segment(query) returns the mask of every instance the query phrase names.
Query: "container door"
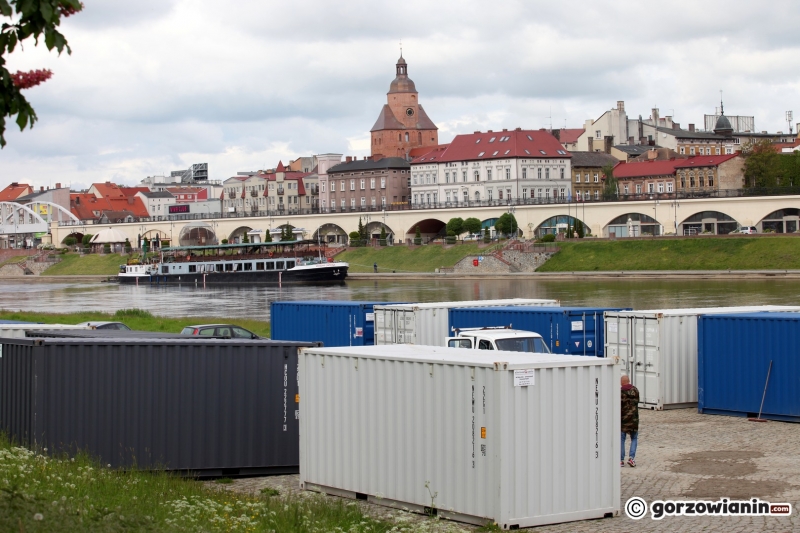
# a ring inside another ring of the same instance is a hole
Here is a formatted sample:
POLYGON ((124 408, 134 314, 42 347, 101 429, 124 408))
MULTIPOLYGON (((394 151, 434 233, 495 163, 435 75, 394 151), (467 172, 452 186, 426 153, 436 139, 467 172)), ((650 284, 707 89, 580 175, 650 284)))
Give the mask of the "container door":
POLYGON ((659 322, 658 318, 641 317, 636 320, 633 330, 634 344, 633 362, 631 380, 639 391, 641 404, 656 405, 658 401, 658 368, 657 364, 659 336, 659 322))
POLYGON ((567 323, 569 328, 568 337, 569 338, 566 353, 572 355, 587 355, 587 325, 585 312, 578 314, 569 314, 567 323))
POLYGON ((396 342, 400 344, 415 343, 415 314, 413 310, 404 310, 397 310, 395 315, 396 331, 396 342))
POLYGON ((631 320, 627 317, 616 317, 612 316, 607 319, 605 323, 605 327, 606 331, 605 336, 607 347, 605 353, 607 357, 619 357, 620 364, 623 371, 630 376, 632 372, 631 367, 629 343, 631 339, 631 320))

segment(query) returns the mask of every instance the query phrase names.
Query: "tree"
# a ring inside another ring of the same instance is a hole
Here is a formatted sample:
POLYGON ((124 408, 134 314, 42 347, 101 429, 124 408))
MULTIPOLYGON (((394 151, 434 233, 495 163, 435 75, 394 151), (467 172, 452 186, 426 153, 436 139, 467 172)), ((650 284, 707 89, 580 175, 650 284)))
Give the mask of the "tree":
POLYGON ((578 219, 576 219, 574 227, 578 238, 584 238, 584 227, 582 221, 578 219))
POLYGON ((480 220, 474 217, 471 217, 464 220, 462 228, 462 231, 468 232, 471 234, 477 234, 481 232, 481 228, 482 224, 480 220))
POLYGON ((421 245, 422 243, 421 233, 420 228, 419 226, 416 226, 415 231, 414 245, 421 245))
POLYGON ((353 231, 349 233, 350 245, 350 246, 355 247, 363 246, 363 241, 359 232, 357 231, 353 231))
POLYGON ((273 242, 272 236, 270 230, 268 229, 265 233, 265 242, 273 242))
POLYGON ((22 132, 26 126, 32 127, 38 118, 33 108, 21 92, 48 80, 52 75, 51 70, 41 69, 24 72, 18 71, 13 74, 6 68, 6 56, 11 53, 27 39, 32 38, 37 46, 40 37, 44 36, 44 44, 49 51, 56 49, 59 55, 66 49, 67 53, 72 54, 66 39, 58 30, 61 20, 82 10, 83 4, 78 0, 0 0, 0 16, 11 19, 0 26, 0 148, 6 145, 5 136, 6 117, 16 116, 16 122, 22 132))
POLYGON ((249 243, 249 239, 247 233, 245 233, 244 235, 243 233, 242 243, 247 244, 249 243))
POLYGON ((761 187, 773 187, 778 186, 781 170, 781 156, 777 153, 769 140, 765 139, 755 143, 749 144, 743 148, 742 153, 745 159, 744 168, 745 188, 761 187))
POLYGON ((84 234, 81 242, 84 247, 86 247, 90 245, 90 241, 93 236, 92 234, 84 234))
POLYGON ((465 221, 459 217, 455 217, 457 218, 452 218, 448 221, 446 227, 448 236, 456 236, 461 234, 464 230, 463 226, 465 221))
POLYGON ((386 246, 387 244, 387 236, 386 227, 382 225, 381 228, 379 243, 380 246, 386 246))
POLYGON ((489 243, 491 240, 491 238, 488 227, 483 229, 483 239, 484 243, 489 243))
POLYGON ((359 239, 365 242, 368 240, 368 236, 366 228, 362 222, 362 220, 360 216, 359 218, 358 231, 359 235, 359 239))
POLYGON ((513 214, 509 213, 505 213, 499 217, 495 223, 495 227, 498 232, 502 234, 512 235, 514 232, 519 229, 519 225, 515 218, 513 214))
POLYGON ((613 174, 613 165, 609 164, 602 168, 602 173, 604 174, 604 178, 603 199, 607 201, 616 200, 618 197, 618 181, 613 174))

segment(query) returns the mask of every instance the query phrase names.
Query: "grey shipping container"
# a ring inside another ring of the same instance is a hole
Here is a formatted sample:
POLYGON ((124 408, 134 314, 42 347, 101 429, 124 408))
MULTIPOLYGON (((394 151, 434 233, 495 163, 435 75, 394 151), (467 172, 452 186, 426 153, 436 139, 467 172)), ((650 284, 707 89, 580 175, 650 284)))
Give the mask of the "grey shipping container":
POLYGON ((321 341, 325 347, 374 345, 374 305, 395 305, 403 302, 342 301, 332 300, 307 300, 305 301, 280 301, 272 302, 270 311, 271 323, 271 338, 275 340, 310 341, 321 341))
POLYGON ((800 342, 800 315, 796 313, 753 313, 747 314, 713 315, 701 316, 698 322, 698 392, 698 409, 699 413, 747 417, 756 417, 763 406, 762 418, 784 421, 800 422, 800 358, 797 353, 800 342))
POLYGON ((200 339, 231 338, 229 337, 220 337, 196 336, 182 335, 178 333, 168 333, 148 331, 132 330, 96 329, 70 330, 53 330, 41 328, 43 329, 32 329, 26 330, 26 338, 73 338, 128 339, 166 339, 171 338, 176 339, 195 340, 200 339))
POLYGON ((298 350, 313 343, 274 342, 267 340, 127 339, 0 339, 0 429, 27 447, 48 448, 51 452, 84 450, 115 469, 132 467, 190 472, 200 476, 239 475, 297 472, 299 467, 298 402, 298 350))

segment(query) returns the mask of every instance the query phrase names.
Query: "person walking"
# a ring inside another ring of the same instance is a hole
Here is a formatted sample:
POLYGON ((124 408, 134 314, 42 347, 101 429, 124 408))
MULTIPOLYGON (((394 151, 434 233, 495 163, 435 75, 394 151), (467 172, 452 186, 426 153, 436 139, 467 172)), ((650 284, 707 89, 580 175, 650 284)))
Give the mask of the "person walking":
POLYGON ((636 467, 635 457, 638 444, 639 415, 638 411, 639 395, 638 389, 630 383, 629 376, 623 375, 621 378, 621 457, 620 466, 624 467, 626 435, 630 434, 631 440, 628 463, 630 467, 636 467))

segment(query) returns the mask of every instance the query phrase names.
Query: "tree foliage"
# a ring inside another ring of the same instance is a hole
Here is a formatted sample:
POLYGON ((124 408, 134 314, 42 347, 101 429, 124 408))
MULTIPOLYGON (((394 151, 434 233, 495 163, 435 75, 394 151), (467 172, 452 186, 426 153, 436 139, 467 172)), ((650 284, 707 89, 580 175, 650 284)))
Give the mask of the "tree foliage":
POLYGON ((584 226, 581 220, 577 219, 576 220, 574 226, 574 230, 578 238, 584 238, 585 234, 584 226))
POLYGON ((495 223, 495 227, 498 232, 502 234, 511 235, 513 234, 515 236, 519 229, 519 225, 514 215, 510 213, 505 213, 499 217, 495 223))
POLYGON ((0 147, 5 146, 5 136, 6 119, 16 115, 15 121, 22 132, 26 126, 32 128, 38 116, 21 91, 39 84, 48 79, 53 74, 48 70, 39 69, 28 72, 17 72, 12 74, 6 67, 6 57, 10 54, 27 39, 33 38, 35 45, 39 45, 39 39, 43 37, 46 48, 51 51, 55 49, 60 55, 65 49, 69 55, 71 50, 64 35, 58 31, 61 20, 80 11, 84 7, 79 0, 0 0, 0 16, 7 20, 0 27, 0 147))
POLYGON ((769 140, 764 139, 755 143, 750 144, 743 147, 742 154, 745 159, 744 168, 745 188, 761 187, 774 187, 779 186, 781 170, 781 156, 776 151, 769 140))
POLYGON ((476 234, 480 232, 482 224, 480 220, 474 217, 466 218, 463 223, 462 230, 470 233, 471 234, 476 234))
POLYGON ((265 242, 273 242, 272 236, 270 230, 268 229, 265 233, 265 242))
POLYGON ((612 200, 616 200, 618 196, 618 181, 613 174, 613 165, 609 164, 602 168, 602 172, 604 175, 603 199, 607 201, 612 200))
POLYGON ((447 235, 452 236, 456 236, 461 234, 464 230, 464 221, 461 217, 450 218, 446 225, 447 231, 447 235))

